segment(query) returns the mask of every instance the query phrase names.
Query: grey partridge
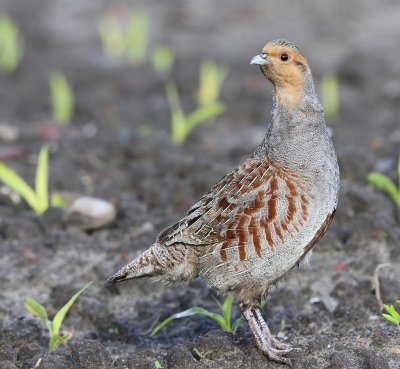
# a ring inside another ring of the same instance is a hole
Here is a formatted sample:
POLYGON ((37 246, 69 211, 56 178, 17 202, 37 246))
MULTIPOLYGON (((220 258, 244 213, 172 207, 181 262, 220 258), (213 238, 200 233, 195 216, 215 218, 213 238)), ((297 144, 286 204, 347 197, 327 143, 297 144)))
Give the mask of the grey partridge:
POLYGON ((265 44, 261 53, 253 58, 250 64, 259 65, 261 72, 272 83, 274 90, 272 115, 262 142, 251 156, 241 165, 216 183, 187 213, 180 221, 163 231, 151 247, 118 271, 108 281, 112 283, 142 277, 157 277, 167 282, 186 281, 201 277, 220 293, 231 291, 237 294, 239 306, 251 329, 257 348, 269 358, 279 362, 290 363, 290 359, 285 356, 292 348, 273 337, 259 310, 260 299, 268 290, 306 256, 325 233, 334 216, 338 198, 339 184, 339 169, 334 149, 324 121, 324 111, 318 100, 308 62, 299 48, 284 40, 276 40, 265 44))

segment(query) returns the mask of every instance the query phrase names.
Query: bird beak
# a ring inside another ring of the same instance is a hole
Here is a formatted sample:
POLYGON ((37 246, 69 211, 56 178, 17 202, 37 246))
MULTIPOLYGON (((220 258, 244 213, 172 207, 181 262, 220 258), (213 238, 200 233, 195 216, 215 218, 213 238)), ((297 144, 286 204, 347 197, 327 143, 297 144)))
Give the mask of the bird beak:
POLYGON ((265 54, 259 54, 252 58, 250 65, 254 64, 259 65, 264 65, 268 63, 267 55, 265 54))

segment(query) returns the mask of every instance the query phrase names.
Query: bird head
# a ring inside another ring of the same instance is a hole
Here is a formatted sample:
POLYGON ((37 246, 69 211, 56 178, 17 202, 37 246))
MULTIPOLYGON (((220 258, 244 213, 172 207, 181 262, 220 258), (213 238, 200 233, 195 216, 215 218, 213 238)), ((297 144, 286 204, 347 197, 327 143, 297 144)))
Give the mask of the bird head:
POLYGON ((258 64, 262 72, 266 77, 273 84, 278 102, 283 106, 293 107, 299 104, 303 93, 306 75, 310 75, 309 64, 299 48, 287 41, 283 40, 276 40, 268 43, 263 47, 261 54, 257 55, 251 60, 250 64, 258 64))

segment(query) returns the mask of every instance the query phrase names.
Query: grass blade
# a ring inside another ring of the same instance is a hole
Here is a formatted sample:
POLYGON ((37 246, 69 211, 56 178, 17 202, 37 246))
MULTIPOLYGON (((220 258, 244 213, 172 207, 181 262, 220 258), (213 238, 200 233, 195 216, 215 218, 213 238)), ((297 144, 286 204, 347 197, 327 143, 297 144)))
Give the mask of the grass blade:
POLYGON ((202 61, 200 66, 199 73, 199 88, 197 98, 199 106, 206 106, 214 103, 218 101, 220 95, 221 89, 223 82, 226 77, 227 73, 226 69, 218 65, 215 61, 208 59, 202 61))
POLYGON ((37 196, 32 188, 16 173, 10 168, 3 163, 0 162, 0 180, 13 190, 23 197, 23 198, 36 213, 39 214, 38 209, 39 209, 37 196))
POLYGON ((70 335, 60 336, 54 335, 50 337, 49 346, 49 351, 51 352, 55 350, 58 347, 63 344, 71 338, 71 336, 70 335))
POLYGON ((400 323, 400 315, 396 310, 394 306, 395 305, 384 305, 385 310, 399 323, 400 323))
POLYGON ((102 44, 103 48, 105 54, 114 57, 118 57, 122 56, 125 50, 125 44, 124 33, 121 25, 113 15, 109 14, 100 21, 98 25, 98 29, 102 44))
POLYGON ((168 81, 165 85, 167 100, 169 105, 171 116, 171 134, 173 143, 178 144, 182 144, 185 140, 188 133, 187 128, 187 124, 185 116, 181 106, 178 91, 176 85, 173 81, 168 81))
POLYGON ((225 104, 217 102, 210 105, 198 108, 195 111, 188 115, 187 120, 187 124, 189 132, 196 126, 199 124, 216 117, 221 114, 225 111, 225 104))
POLYGON ((222 307, 222 315, 224 319, 227 330, 227 331, 231 331, 231 316, 232 304, 234 300, 234 296, 231 294, 229 294, 226 298, 222 307))
POLYGON ((322 104, 326 115, 328 119, 333 119, 337 118, 339 109, 339 87, 338 78, 333 74, 327 74, 322 77, 320 84, 320 87, 322 100, 322 104))
POLYGON ((184 311, 174 314, 165 320, 160 324, 151 332, 151 336, 155 335, 157 332, 170 323, 176 319, 179 319, 195 315, 203 316, 208 317, 212 319, 218 323, 222 328, 224 324, 224 322, 223 317, 217 314, 208 312, 206 309, 199 307, 193 307, 184 311))
POLYGON ((40 319, 46 322, 48 318, 47 312, 46 311, 44 307, 37 301, 29 297, 27 297, 25 301, 25 309, 40 319))
POLYGON ((400 155, 399 157, 397 167, 398 183, 399 197, 400 195, 400 155))
POLYGON ((382 314, 385 318, 385 319, 394 323, 399 324, 400 322, 400 320, 398 320, 392 316, 388 314, 382 314))
POLYGON ((127 55, 129 59, 134 65, 138 65, 142 64, 145 60, 146 56, 147 42, 148 24, 148 17, 146 12, 142 10, 137 10, 132 13, 128 26, 126 36, 126 49, 127 55))
POLYGON ((72 117, 74 108, 74 98, 72 90, 67 80, 63 74, 59 72, 55 72, 50 75, 49 83, 51 92, 52 112, 52 117, 54 121, 61 124, 65 124, 69 123, 72 117))
POLYGON ((239 326, 244 322, 245 318, 242 316, 240 317, 234 321, 231 328, 231 332, 234 334, 235 334, 239 326))
POLYGON ((38 158, 38 162, 36 171, 35 186, 36 193, 38 201, 38 209, 40 215, 47 209, 49 205, 48 184, 48 145, 43 145, 40 150, 38 158))
POLYGON ((388 194, 389 194, 392 199, 396 204, 399 208, 400 206, 400 189, 398 189, 392 180, 385 175, 375 172, 373 172, 368 174, 368 182, 373 186, 384 191, 388 194))
POLYGON ((23 52, 22 41, 20 34, 17 27, 10 17, 1 14, 0 19, 0 69, 6 72, 10 72, 14 71, 17 67, 22 57, 23 52))
POLYGON ((60 328, 63 321, 67 313, 72 306, 83 291, 87 288, 93 283, 91 282, 86 285, 80 290, 72 296, 70 300, 58 311, 53 320, 52 335, 59 335, 60 328))
POLYGON ((174 63, 174 58, 175 58, 173 50, 167 46, 163 45, 161 45, 156 48, 152 54, 151 59, 151 60, 153 67, 157 72, 162 73, 168 73, 171 69, 174 63))

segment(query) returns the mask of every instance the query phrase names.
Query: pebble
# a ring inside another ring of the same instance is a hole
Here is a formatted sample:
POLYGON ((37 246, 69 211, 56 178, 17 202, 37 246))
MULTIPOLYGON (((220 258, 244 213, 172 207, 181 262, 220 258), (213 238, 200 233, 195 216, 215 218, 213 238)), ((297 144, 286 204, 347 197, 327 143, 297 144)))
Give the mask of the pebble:
POLYGON ((114 205, 109 202, 102 199, 91 197, 80 197, 72 202, 67 212, 67 224, 80 226, 82 228, 88 230, 96 229, 104 226, 114 221, 116 216, 116 209, 114 205))
POLYGON ((0 124, 0 139, 7 142, 14 142, 19 138, 20 134, 20 132, 18 128, 14 126, 7 124, 0 124))

